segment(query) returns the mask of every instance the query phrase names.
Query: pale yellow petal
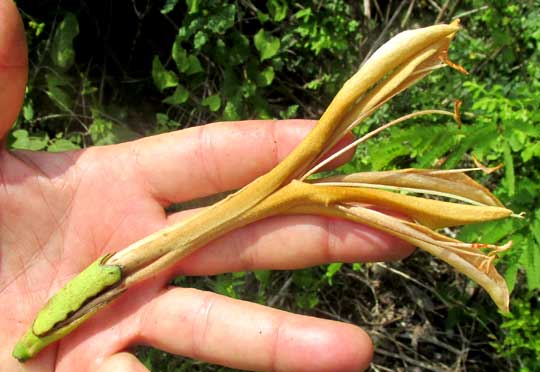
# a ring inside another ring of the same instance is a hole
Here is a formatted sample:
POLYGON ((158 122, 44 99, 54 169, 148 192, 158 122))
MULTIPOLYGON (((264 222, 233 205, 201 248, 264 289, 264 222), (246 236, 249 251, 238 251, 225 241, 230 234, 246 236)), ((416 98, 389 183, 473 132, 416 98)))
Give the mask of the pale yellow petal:
POLYGON ((459 196, 472 200, 485 205, 492 206, 504 207, 500 201, 486 188, 472 179, 464 173, 444 173, 439 170, 425 169, 405 169, 399 170, 373 172, 363 172, 346 175, 329 177, 315 181, 318 182, 342 182, 365 183, 392 186, 431 190, 459 196))

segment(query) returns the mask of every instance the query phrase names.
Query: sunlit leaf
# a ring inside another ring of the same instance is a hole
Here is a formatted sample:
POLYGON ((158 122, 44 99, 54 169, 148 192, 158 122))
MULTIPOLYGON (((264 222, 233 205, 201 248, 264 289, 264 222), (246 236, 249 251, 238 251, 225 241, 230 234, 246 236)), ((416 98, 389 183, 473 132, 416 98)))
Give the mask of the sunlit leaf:
POLYGON ((54 139, 51 144, 47 147, 47 151, 50 152, 60 152, 72 150, 80 149, 80 146, 66 139, 62 138, 57 138, 59 139, 54 139))
POLYGON ((186 102, 188 99, 190 95, 189 91, 182 85, 178 84, 176 88, 174 93, 170 96, 166 97, 162 102, 167 103, 173 105, 178 105, 186 102))
POLYGON ((211 111, 215 112, 216 111, 220 108, 221 104, 221 99, 219 94, 215 94, 210 96, 209 96, 202 100, 201 104, 204 106, 208 107, 211 111))
POLYGON ((16 139, 11 143, 11 147, 14 149, 37 151, 45 149, 47 145, 49 139, 47 135, 37 136, 30 135, 27 131, 23 129, 19 129, 12 132, 12 136, 16 139))
POLYGON ((79 33, 79 25, 76 16, 72 13, 68 13, 60 23, 57 28, 53 37, 51 48, 51 57, 55 65, 63 69, 67 69, 72 66, 75 58, 75 51, 73 47, 73 40, 79 33))
POLYGON ((271 58, 276 55, 279 50, 280 46, 280 41, 278 38, 271 35, 266 31, 261 29, 254 35, 254 43, 256 48, 259 52, 260 56, 260 60, 263 61, 271 58))
POLYGON ((97 145, 109 145, 128 141, 137 138, 138 135, 125 126, 119 124, 102 118, 94 119, 89 128, 89 133, 94 144, 97 145))
POLYGON ((72 99, 70 94, 65 91, 65 86, 69 84, 67 77, 50 73, 51 74, 46 74, 46 78, 47 88, 46 93, 53 102, 61 109, 69 112, 72 105, 72 99))
POLYGON ((201 3, 200 0, 186 0, 186 3, 188 7, 188 13, 190 14, 194 14, 198 12, 199 11, 200 3, 201 3))
POLYGON ((274 79, 275 74, 274 70, 272 66, 268 66, 263 70, 257 73, 256 78, 256 84, 260 87, 264 87, 270 85, 274 79))
POLYGON ((288 8, 287 2, 286 2, 282 0, 269 0, 266 5, 267 5, 268 10, 274 21, 279 22, 283 20, 287 16, 288 8))
POLYGON ((152 67, 152 75, 155 86, 161 91, 163 91, 168 88, 178 86, 178 78, 176 74, 172 71, 166 70, 162 64, 158 56, 154 56, 152 67))
POLYGON ((172 11, 176 6, 178 2, 178 0, 166 0, 164 5, 161 10, 161 11, 162 14, 166 14, 172 11))

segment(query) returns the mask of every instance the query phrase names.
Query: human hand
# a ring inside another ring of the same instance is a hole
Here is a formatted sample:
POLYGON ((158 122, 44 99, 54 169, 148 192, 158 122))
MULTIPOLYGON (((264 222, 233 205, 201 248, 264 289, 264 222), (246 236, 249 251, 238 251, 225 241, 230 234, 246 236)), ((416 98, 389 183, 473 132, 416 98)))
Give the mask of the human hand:
MULTIPOLYGON (((288 216, 271 218, 226 235, 116 301, 66 338, 46 349, 35 358, 22 365, 10 356, 11 348, 46 300, 71 278, 102 254, 115 251, 184 217, 189 211, 167 215, 164 209, 168 205, 240 187, 273 167, 305 136, 314 122, 297 120, 277 122, 255 121, 213 124, 118 145, 56 154, 0 149, 0 322, 1 366, 7 370, 112 370, 145 370, 135 357, 122 351, 132 344, 148 344, 173 353, 242 369, 302 371, 342 371, 366 368, 371 358, 372 346, 368 336, 359 328, 346 324, 293 314, 192 289, 165 287, 173 275, 208 275, 239 270, 300 268, 335 261, 395 260, 411 252, 409 246, 376 230, 349 222, 310 216, 288 216)), ((21 107, 27 68, 23 29, 12 1, 1 1, 0 6, 0 103, 0 138, 4 138, 21 107)))

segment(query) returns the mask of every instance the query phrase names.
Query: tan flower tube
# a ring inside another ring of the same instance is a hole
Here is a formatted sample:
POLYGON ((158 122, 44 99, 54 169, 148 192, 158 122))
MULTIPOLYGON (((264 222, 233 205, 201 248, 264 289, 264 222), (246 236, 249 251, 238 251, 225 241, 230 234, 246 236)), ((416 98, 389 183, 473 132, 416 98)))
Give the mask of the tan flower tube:
MULTIPOLYGON (((410 242, 442 259, 486 289, 500 309, 508 311, 509 296, 506 284, 493 265, 497 252, 508 248, 510 244, 502 246, 463 243, 440 234, 431 229, 505 218, 512 214, 486 189, 460 171, 413 170, 362 173, 313 181, 303 181, 315 171, 328 150, 356 125, 388 100, 437 68, 447 65, 461 69, 448 60, 447 53, 452 38, 459 29, 455 22, 401 33, 382 46, 343 86, 308 136, 297 146, 291 154, 272 170, 225 199, 189 218, 155 233, 113 254, 101 257, 54 295, 37 315, 35 320, 14 348, 13 356, 22 361, 32 357, 47 345, 65 336, 104 306, 122 294, 128 287, 161 271, 210 241, 232 230, 269 216, 280 214, 316 214, 342 218, 373 226, 410 242), (385 215, 368 207, 380 207, 398 211, 411 218, 412 222, 385 215), (395 191, 446 197, 461 203, 443 201, 402 194, 395 191)), ((432 110, 411 115, 438 113, 453 116, 459 121, 458 114, 432 110)))

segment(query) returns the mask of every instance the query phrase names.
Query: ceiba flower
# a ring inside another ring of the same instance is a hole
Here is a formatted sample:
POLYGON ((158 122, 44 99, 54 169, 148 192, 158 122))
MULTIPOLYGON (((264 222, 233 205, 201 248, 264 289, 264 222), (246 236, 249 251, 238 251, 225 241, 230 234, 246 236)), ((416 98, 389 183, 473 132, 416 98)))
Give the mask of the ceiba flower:
MULTIPOLYGON (((307 178, 330 159, 342 153, 328 154, 329 150, 349 131, 391 98, 439 67, 450 66, 464 72, 462 68, 448 60, 448 48, 459 27, 457 21, 447 25, 443 24, 400 33, 385 44, 345 83, 313 129, 291 154, 272 170, 221 201, 189 218, 155 233, 118 252, 101 257, 80 274, 85 280, 75 278, 53 296, 38 314, 36 320, 16 346, 14 356, 21 360, 29 359, 48 344, 62 338, 107 304, 119 296, 130 286, 171 265, 208 242, 230 231, 267 217, 282 214, 315 214, 351 220, 380 229, 407 241, 445 261, 483 287, 501 310, 508 311, 509 293, 505 282, 493 265, 498 252, 510 248, 510 242, 502 246, 464 243, 436 232, 442 228, 504 218, 513 215, 488 190, 467 176, 463 170, 409 169, 394 171, 360 173, 315 180, 307 178), (394 210, 411 219, 405 220, 380 213, 377 209, 394 210), (450 201, 436 200, 431 196, 446 197, 450 201), (89 278, 100 275, 101 279, 89 283, 89 278), (83 291, 78 283, 85 283, 83 291), (409 194, 429 196, 429 198, 409 194)), ((377 129, 349 145, 354 146, 390 126, 419 115, 440 114, 452 116, 459 122, 459 102, 454 112, 427 110, 407 115, 377 129)))

